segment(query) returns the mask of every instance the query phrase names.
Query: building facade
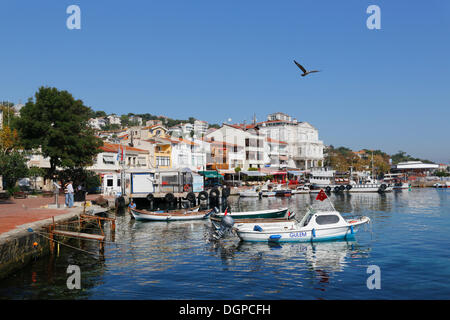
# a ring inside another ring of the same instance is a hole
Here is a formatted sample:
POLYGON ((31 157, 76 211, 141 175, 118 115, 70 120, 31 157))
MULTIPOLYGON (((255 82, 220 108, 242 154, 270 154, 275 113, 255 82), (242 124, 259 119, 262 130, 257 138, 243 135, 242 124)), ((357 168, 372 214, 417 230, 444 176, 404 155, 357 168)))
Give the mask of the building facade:
POLYGON ((271 139, 286 142, 287 144, 287 166, 291 168, 306 169, 322 167, 324 158, 323 153, 324 146, 323 141, 319 140, 318 130, 310 124, 306 122, 299 122, 288 115, 279 112, 279 113, 270 114, 267 121, 261 122, 257 124, 262 134, 271 139))

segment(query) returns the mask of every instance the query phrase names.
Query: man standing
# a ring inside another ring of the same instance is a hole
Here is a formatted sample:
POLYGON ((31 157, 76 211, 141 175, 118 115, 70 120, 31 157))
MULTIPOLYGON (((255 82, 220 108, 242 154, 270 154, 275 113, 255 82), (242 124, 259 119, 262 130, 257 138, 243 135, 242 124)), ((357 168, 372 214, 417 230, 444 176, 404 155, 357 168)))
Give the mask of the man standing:
POLYGON ((69 209, 70 208, 73 206, 74 200, 74 191, 72 183, 70 180, 67 186, 68 205, 69 209))

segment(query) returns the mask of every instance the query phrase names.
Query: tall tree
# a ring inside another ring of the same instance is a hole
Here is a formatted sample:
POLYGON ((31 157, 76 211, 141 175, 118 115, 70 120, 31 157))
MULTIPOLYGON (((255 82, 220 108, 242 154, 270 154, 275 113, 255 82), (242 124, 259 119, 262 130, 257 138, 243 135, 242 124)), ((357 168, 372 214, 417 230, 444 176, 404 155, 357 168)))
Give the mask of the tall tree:
POLYGON ((94 157, 99 151, 102 141, 94 136, 93 130, 86 124, 92 111, 90 108, 85 106, 81 100, 75 100, 69 92, 65 91, 60 91, 55 88, 45 87, 41 87, 35 95, 34 102, 31 97, 20 112, 20 117, 15 124, 18 130, 21 141, 25 149, 36 149, 41 147, 41 152, 44 157, 49 157, 51 169, 48 172, 49 178, 53 176, 57 167, 68 168, 73 168, 91 165, 94 157))

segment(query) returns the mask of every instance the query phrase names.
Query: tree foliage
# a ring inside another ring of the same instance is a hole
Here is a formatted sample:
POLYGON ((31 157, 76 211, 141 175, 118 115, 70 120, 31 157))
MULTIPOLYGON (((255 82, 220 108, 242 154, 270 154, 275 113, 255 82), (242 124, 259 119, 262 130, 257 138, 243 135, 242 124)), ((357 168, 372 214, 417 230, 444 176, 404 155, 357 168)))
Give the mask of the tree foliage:
POLYGON ((95 156, 99 151, 102 141, 94 136, 92 129, 88 127, 87 122, 92 111, 90 108, 85 106, 81 100, 75 100, 69 92, 65 91, 60 91, 55 88, 41 87, 35 95, 34 101, 30 98, 24 107, 20 110, 21 115, 16 124, 21 141, 25 149, 31 150, 41 147, 41 152, 44 157, 49 157, 51 167, 48 174, 52 177, 57 167, 68 168, 81 167, 91 165, 95 156))
POLYGON ((27 177, 29 172, 26 164, 27 160, 22 152, 15 150, 7 153, 0 153, 0 172, 2 176, 3 182, 3 187, 8 188, 14 187, 17 181, 22 178, 27 177))

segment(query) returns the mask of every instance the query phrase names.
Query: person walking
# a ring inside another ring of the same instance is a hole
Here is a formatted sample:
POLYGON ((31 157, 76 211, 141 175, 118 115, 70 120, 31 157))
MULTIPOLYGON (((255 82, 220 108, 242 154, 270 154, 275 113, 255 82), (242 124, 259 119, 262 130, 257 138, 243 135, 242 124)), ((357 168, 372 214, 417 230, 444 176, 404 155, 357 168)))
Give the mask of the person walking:
POLYGON ((68 181, 70 182, 67 185, 67 189, 68 201, 67 205, 70 209, 73 206, 74 202, 74 191, 72 183, 72 181, 68 181))
POLYGON ((65 183, 64 186, 65 203, 65 206, 68 207, 69 205, 69 198, 68 191, 67 187, 69 183, 65 183))

